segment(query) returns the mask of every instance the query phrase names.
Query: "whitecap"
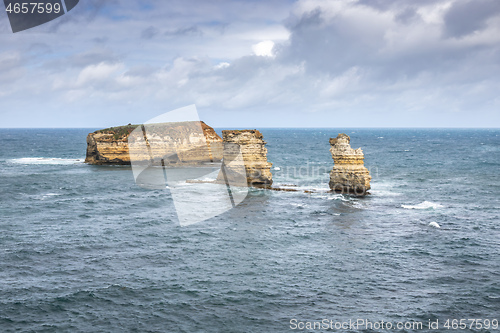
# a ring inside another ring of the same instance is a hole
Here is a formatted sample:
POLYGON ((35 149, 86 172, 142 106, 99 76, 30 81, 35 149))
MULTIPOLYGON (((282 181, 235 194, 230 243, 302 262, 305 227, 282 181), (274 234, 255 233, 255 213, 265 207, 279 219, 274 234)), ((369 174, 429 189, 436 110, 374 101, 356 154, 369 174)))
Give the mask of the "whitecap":
POLYGON ((409 209, 416 209, 420 210, 429 209, 435 209, 442 208, 443 206, 437 203, 429 202, 430 201, 425 201, 421 203, 416 205, 401 205, 402 208, 409 209))
POLYGON ((41 200, 41 201, 45 200, 49 198, 60 196, 63 194, 57 193, 43 193, 45 194, 27 195, 26 196, 33 199, 34 200, 41 200))
POLYGON ((326 197, 327 200, 334 200, 349 201, 349 199, 344 197, 344 195, 337 193, 333 193, 335 194, 332 194, 326 197))
POLYGON ((309 191, 313 193, 329 193, 330 191, 330 189, 327 184, 323 186, 300 186, 292 187, 300 191, 309 191))
POLYGON ((434 222, 430 222, 429 225, 430 227, 441 228, 439 224, 438 223, 433 221, 434 222))
POLYGON ((278 171, 282 169, 279 167, 274 167, 273 170, 274 170, 278 171))
POLYGON ((84 162, 84 159, 72 159, 52 158, 34 157, 31 157, 27 158, 23 158, 13 159, 7 160, 11 163, 18 164, 35 165, 39 164, 48 165, 63 165, 80 164, 84 162))
POLYGON ((374 196, 387 197, 394 197, 401 196, 402 194, 401 192, 397 192, 393 190, 389 189, 373 189, 373 187, 370 191, 374 196))

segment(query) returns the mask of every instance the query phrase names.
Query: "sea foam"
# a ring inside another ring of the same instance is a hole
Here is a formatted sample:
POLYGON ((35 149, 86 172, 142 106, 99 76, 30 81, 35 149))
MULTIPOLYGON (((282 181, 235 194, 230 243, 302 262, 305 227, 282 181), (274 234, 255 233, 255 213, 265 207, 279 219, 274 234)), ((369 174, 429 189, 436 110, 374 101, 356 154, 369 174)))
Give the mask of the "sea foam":
POLYGON ((416 205, 401 205, 402 208, 409 209, 416 209, 420 210, 429 209, 435 209, 442 208, 443 206, 437 203, 429 202, 430 201, 425 201, 421 203, 416 205))
POLYGON ((79 164, 84 162, 84 160, 82 159, 72 159, 52 158, 34 157, 30 157, 28 158, 10 159, 9 162, 17 164, 29 164, 34 165, 38 164, 49 165, 62 165, 79 164))

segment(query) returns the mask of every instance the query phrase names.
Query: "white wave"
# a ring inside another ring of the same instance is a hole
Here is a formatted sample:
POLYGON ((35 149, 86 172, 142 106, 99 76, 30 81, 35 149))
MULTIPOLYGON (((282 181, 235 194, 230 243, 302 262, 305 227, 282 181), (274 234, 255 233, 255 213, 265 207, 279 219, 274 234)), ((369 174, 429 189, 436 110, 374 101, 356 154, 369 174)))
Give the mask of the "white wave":
POLYGON ((333 194, 329 196, 325 199, 330 200, 337 200, 346 201, 350 201, 350 199, 348 196, 347 199, 344 195, 340 194, 333 194))
POLYGON ((372 193, 374 197, 395 197, 400 196, 404 193, 398 192, 394 189, 400 184, 396 183, 376 180, 372 182, 372 186, 370 190, 370 193, 372 193))
POLYGON ((402 208, 409 209, 416 209, 420 210, 429 209, 435 209, 442 208, 443 206, 439 204, 427 201, 425 201, 421 203, 416 205, 401 205, 402 208))
POLYGON ((394 197, 401 196, 402 194, 402 193, 389 190, 383 190, 375 189, 371 189, 370 192, 371 193, 375 196, 386 197, 394 197))
POLYGON ((38 164, 43 165, 63 165, 80 164, 84 162, 84 159, 71 159, 53 158, 31 157, 29 158, 25 158, 13 159, 7 160, 11 163, 17 164, 36 165, 38 164))
POLYGON ((45 194, 27 195, 25 196, 34 200, 39 200, 43 201, 49 198, 57 197, 62 195, 63 194, 55 193, 43 193, 45 194))
POLYGON ((440 228, 440 225, 436 222, 431 222, 430 221, 429 226, 437 228, 440 228))
POLYGON ((273 170, 274 170, 278 171, 282 169, 279 167, 274 167, 273 170))
POLYGON ((306 191, 310 191, 313 193, 328 193, 331 191, 328 185, 326 185, 322 187, 314 186, 301 186, 291 187, 301 192, 306 191))

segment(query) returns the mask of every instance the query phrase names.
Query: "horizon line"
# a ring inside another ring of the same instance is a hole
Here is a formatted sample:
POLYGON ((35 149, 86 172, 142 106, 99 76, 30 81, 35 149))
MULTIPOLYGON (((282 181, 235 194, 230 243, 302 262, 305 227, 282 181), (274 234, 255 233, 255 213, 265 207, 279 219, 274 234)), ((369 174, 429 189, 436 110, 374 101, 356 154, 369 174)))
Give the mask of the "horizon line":
MULTIPOLYGON (((345 126, 327 127, 314 127, 310 126, 304 127, 274 127, 270 126, 256 127, 227 126, 226 126, 211 126, 212 128, 217 129, 225 129, 229 128, 234 129, 337 129, 341 128, 348 129, 500 129, 500 127, 437 127, 415 126, 388 127, 384 126, 358 127, 345 126)), ((9 129, 96 129, 94 128, 102 129, 110 127, 0 127, 0 130, 9 129)), ((114 127, 126 126, 127 125, 111 126, 114 127)))

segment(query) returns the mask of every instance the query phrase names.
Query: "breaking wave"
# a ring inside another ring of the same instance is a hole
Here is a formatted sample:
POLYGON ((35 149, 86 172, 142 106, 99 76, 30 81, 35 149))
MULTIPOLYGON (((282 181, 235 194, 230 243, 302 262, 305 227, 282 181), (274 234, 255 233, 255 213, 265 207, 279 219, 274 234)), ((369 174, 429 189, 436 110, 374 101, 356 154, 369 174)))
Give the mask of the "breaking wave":
POLYGON ((442 208, 443 206, 437 203, 429 202, 430 201, 425 201, 421 203, 416 205, 401 205, 402 208, 409 209, 416 209, 420 210, 429 209, 435 209, 442 208))
POLYGON ((53 158, 31 157, 29 158, 25 158, 13 159, 7 160, 11 163, 20 164, 28 164, 32 165, 36 164, 51 165, 64 165, 79 164, 84 162, 84 159, 71 159, 53 158))

